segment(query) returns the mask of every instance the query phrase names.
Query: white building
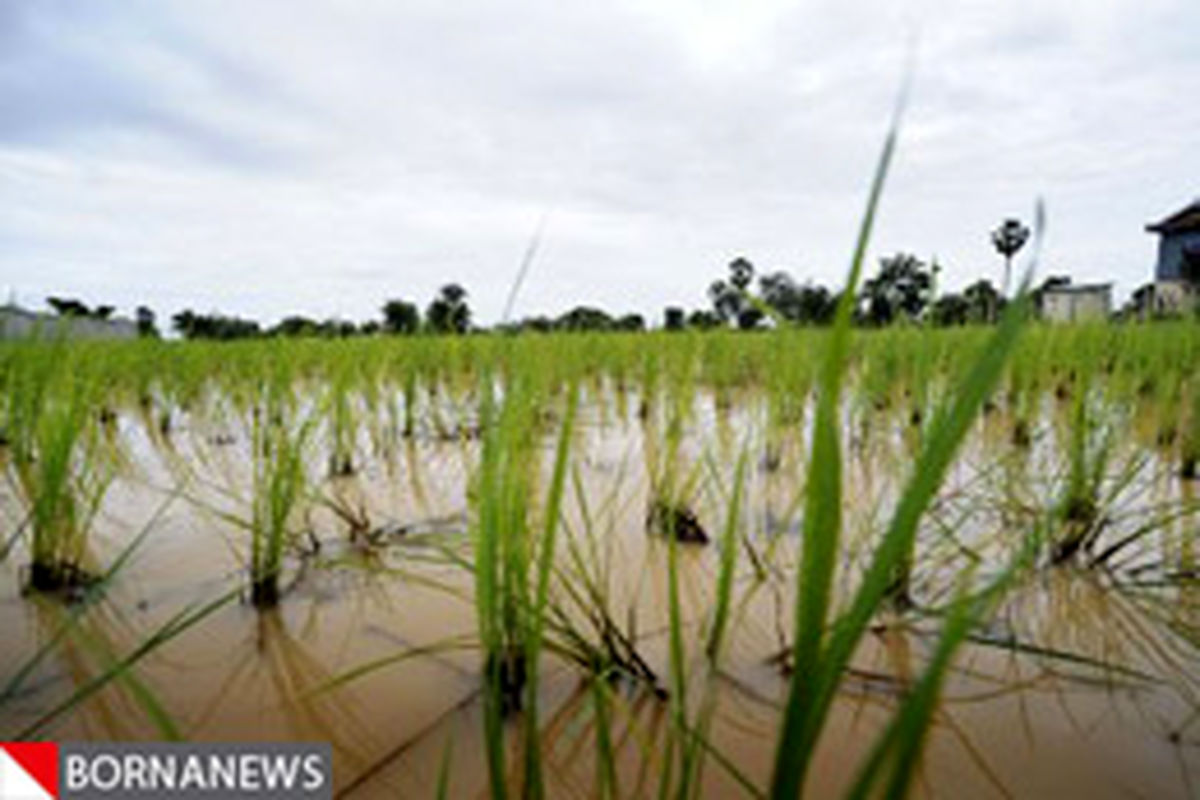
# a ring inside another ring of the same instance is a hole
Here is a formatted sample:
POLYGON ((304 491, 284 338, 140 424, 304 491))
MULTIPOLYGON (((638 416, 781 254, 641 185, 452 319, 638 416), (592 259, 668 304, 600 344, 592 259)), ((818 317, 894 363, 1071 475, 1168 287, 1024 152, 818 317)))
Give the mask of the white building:
POLYGON ((0 306, 0 339, 14 339, 37 338, 54 339, 59 337, 77 339, 133 339, 138 337, 137 325, 131 320, 123 318, 101 319, 89 317, 59 316, 29 311, 12 304, 0 306))
POLYGON ((1047 287, 1042 293, 1040 306, 1042 318, 1051 322, 1063 323, 1106 320, 1110 316, 1112 305, 1112 283, 1102 283, 1100 284, 1069 284, 1047 287))

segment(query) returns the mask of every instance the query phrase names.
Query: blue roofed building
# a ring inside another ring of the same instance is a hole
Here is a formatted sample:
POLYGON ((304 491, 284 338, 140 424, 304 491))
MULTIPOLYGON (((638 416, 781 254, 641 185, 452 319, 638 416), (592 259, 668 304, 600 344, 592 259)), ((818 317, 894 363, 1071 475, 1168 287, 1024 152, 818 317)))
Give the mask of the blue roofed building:
POLYGON ((1143 310, 1156 314, 1182 313, 1194 308, 1200 295, 1200 198, 1189 205, 1155 223, 1147 224, 1146 231, 1159 235, 1158 254, 1152 291, 1145 300, 1151 307, 1143 310))

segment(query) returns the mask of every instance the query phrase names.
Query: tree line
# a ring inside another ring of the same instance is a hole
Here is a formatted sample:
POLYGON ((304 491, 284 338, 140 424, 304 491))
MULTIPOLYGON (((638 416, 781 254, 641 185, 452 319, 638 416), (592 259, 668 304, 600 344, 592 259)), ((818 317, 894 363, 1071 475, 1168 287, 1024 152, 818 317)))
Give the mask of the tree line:
POLYGON ((385 334, 408 335, 424 332, 439 334, 467 333, 471 328, 471 310, 467 302, 468 291, 457 283, 443 285, 426 308, 423 316, 417 304, 401 299, 388 300, 381 308, 381 318, 360 323, 341 319, 318 320, 300 315, 287 316, 274 326, 264 328, 256 321, 217 313, 199 314, 189 309, 172 316, 172 328, 184 338, 223 340, 260 337, 311 337, 342 338, 385 334))
MULTIPOLYGON (((413 301, 392 298, 381 305, 379 318, 362 322, 291 315, 268 327, 255 320, 216 312, 202 313, 187 308, 170 317, 171 328, 184 339, 228 340, 263 337, 314 337, 337 338, 380 335, 459 334, 483 330, 473 325, 468 291, 458 283, 445 284, 423 310, 413 301)), ((823 325, 830 322, 841 295, 817 283, 799 283, 789 272, 779 270, 756 276, 755 266, 743 256, 728 264, 728 277, 712 281, 707 292, 708 306, 688 310, 674 305, 664 309, 662 327, 668 330, 729 328, 751 330, 776 324, 823 325)), ((855 303, 855 322, 875 326, 926 319, 939 326, 993 321, 1005 300, 989 281, 980 280, 959 294, 948 294, 932 299, 938 269, 909 254, 899 253, 881 260, 878 272, 863 284, 855 303)), ((643 332, 649 325, 641 313, 612 314, 595 306, 579 305, 557 316, 537 315, 493 326, 496 332, 609 331, 643 332)), ((59 315, 108 320, 114 311, 112 306, 89 307, 78 300, 55 297, 46 300, 59 315)), ((150 309, 142 305, 136 312, 137 329, 143 336, 159 336, 156 317, 150 309)))
MULTIPOLYGON (((991 234, 992 245, 1004 260, 1004 289, 997 288, 988 279, 979 279, 959 292, 938 293, 938 279, 942 270, 936 260, 927 263, 911 253, 899 252, 880 259, 875 272, 863 281, 853 303, 853 320, 860 326, 885 326, 900 323, 917 323, 941 326, 994 323, 1005 305, 1012 259, 1029 238, 1030 230, 1017 219, 1006 219, 991 234)), ((707 305, 689 310, 679 305, 664 308, 661 326, 667 330, 730 328, 747 331, 783 324, 820 327, 831 322, 842 295, 814 281, 799 282, 785 269, 759 274, 750 259, 740 255, 728 264, 725 275, 710 282, 706 293, 707 305)), ((223 340, 262 337, 321 337, 336 338, 379 335, 462 334, 483 329, 473 326, 468 290, 456 282, 443 285, 423 310, 415 302, 398 298, 383 303, 379 318, 360 323, 339 319, 318 320, 299 315, 290 315, 268 328, 254 320, 217 313, 198 313, 188 308, 171 316, 171 327, 183 338, 223 340)), ((647 329, 646 319, 638 313, 613 314, 592 306, 579 305, 556 317, 538 315, 496 325, 496 332, 605 331, 639 331, 647 329)), ((46 302, 60 314, 107 319, 114 312, 111 306, 90 307, 76 300, 52 296, 46 302)), ((144 306, 137 308, 137 327, 144 336, 158 336, 154 313, 144 306)), ((1045 291, 1070 280, 1056 275, 1045 280, 1033 293, 1036 306, 1045 291)))

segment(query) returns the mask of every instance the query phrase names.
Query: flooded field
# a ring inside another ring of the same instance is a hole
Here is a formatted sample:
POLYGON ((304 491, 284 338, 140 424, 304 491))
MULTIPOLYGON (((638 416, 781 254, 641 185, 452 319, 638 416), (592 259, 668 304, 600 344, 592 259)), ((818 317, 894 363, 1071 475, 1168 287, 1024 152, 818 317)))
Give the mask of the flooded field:
POLYGON ((1200 790, 1200 555, 1200 329, 1188 323, 1141 327, 1029 328, 989 386, 976 371, 1002 335, 986 329, 861 331, 851 339, 839 394, 822 382, 829 332, 520 336, 361 341, 7 346, 0 354, 5 392, 0 593, 0 737, 101 740, 317 740, 333 744, 338 797, 497 796, 507 791, 554 797, 760 796, 792 758, 808 796, 826 797, 897 784, 922 797, 1195 797, 1200 790), (803 748, 781 747, 795 719, 803 748))

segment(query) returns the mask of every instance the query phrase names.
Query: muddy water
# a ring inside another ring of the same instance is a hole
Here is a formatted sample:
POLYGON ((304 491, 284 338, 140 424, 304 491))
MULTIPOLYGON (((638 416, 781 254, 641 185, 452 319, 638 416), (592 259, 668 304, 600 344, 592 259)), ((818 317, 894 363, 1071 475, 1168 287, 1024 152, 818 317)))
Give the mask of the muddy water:
MULTIPOLYGON (((348 797, 432 797, 443 762, 449 758, 452 796, 480 796, 488 788, 481 736, 480 666, 469 564, 468 475, 479 448, 470 438, 426 432, 377 458, 365 430, 356 452, 359 470, 352 478, 324 479, 325 454, 312 454, 314 487, 325 501, 311 504, 304 523, 321 543, 320 552, 290 561, 285 601, 265 614, 236 599, 140 661, 135 670, 54 719, 43 734, 57 739, 159 739, 165 734, 137 696, 151 695, 184 737, 203 740, 300 739, 333 743, 338 791, 348 797), (349 543, 347 515, 368 521, 375 543, 349 543)), ((1120 573, 1076 568, 1039 569, 1021 581, 955 663, 930 738, 916 794, 931 797, 1193 797, 1200 793, 1200 587, 1171 576, 1195 565, 1196 517, 1177 515, 1124 551, 1120 573)), ((48 655, 0 708, 0 735, 9 738, 48 713, 190 604, 208 602, 243 585, 248 536, 235 520, 248 514, 250 466, 245 427, 196 419, 176 426, 169 449, 130 420, 120 434, 128 461, 96 521, 92 555, 103 565, 149 524, 150 532, 104 598, 87 609, 69 635, 53 640, 70 611, 57 601, 21 596, 21 545, 0 566, 0 679, 6 681, 49 641, 48 655)), ((710 757, 702 773, 705 797, 737 796, 768 781, 787 680, 779 656, 788 643, 805 447, 802 432, 767 442, 763 409, 754 404, 728 417, 703 404, 675 466, 691 485, 694 511, 713 535, 721 530, 738 452, 751 448, 732 629, 720 671, 707 671, 701 645, 716 585, 717 547, 681 549, 681 594, 690 632, 689 696, 697 708, 711 703, 710 757)), ((635 642, 637 654, 661 688, 667 686, 667 546, 644 533, 649 486, 663 459, 632 404, 623 417, 610 406, 589 410, 574 452, 577 486, 569 493, 554 602, 563 614, 546 635, 561 642, 565 625, 597 638, 595 608, 635 642), (597 589, 585 602, 566 587, 597 589)), ((545 658, 540 723, 550 797, 590 797, 609 779, 618 796, 656 795, 671 723, 667 704, 643 680, 593 686, 567 659, 545 658), (602 739, 613 747, 615 770, 606 778, 596 757, 602 739)), ((1002 421, 985 420, 950 477, 923 537, 913 588, 920 604, 945 601, 968 565, 984 573, 1014 551, 1031 507, 1051 496, 1061 473, 1053 427, 1024 455, 1000 448, 1002 421)), ((938 620, 917 613, 882 621, 858 653, 823 737, 808 786, 814 797, 839 795, 934 646, 938 620)), ((898 493, 915 442, 902 419, 848 432, 845 569, 853 575, 898 493)), ((1107 541, 1119 540, 1145 519, 1195 499, 1151 456, 1114 504, 1107 541)), ((24 513, 6 489, 0 505, 10 530, 24 513)))

